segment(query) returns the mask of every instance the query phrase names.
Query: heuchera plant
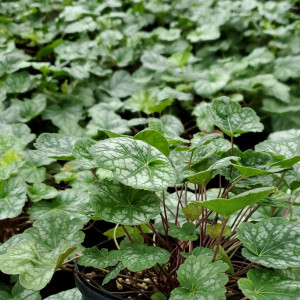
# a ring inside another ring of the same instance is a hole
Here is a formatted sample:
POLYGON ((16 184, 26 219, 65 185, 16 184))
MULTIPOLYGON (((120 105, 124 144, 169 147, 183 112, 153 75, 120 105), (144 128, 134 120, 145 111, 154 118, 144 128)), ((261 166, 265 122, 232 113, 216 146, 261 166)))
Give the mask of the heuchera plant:
MULTIPOLYGON (((0 247, 0 269, 6 274, 19 274, 20 283, 27 289, 40 290, 48 283, 56 270, 60 269, 79 273, 100 288, 106 290, 116 277, 119 286, 134 296, 139 294, 143 299, 176 300, 223 299, 234 296, 252 299, 298 299, 300 294, 299 270, 300 266, 300 224, 292 220, 300 185, 293 179, 293 166, 300 161, 300 146, 299 131, 293 130, 271 134, 267 140, 257 145, 254 150, 241 151, 234 144, 234 138, 244 133, 262 131, 263 127, 253 109, 241 107, 237 102, 221 96, 213 101, 206 111, 210 119, 229 139, 218 133, 207 134, 196 133, 190 142, 168 130, 159 119, 150 119, 147 128, 132 137, 103 130, 104 139, 99 141, 52 133, 42 133, 35 143, 39 155, 62 160, 68 160, 73 169, 82 172, 87 172, 92 176, 84 186, 89 196, 70 189, 60 193, 52 202, 37 204, 31 214, 41 217, 34 222, 33 227, 10 239, 0 247), (115 249, 84 248, 80 245, 85 237, 81 229, 89 219, 104 220, 115 224, 114 228, 105 234, 115 240, 115 249), (105 276, 102 281, 72 269, 70 264, 76 259, 80 266, 94 267, 95 271, 105 276), (81 204, 80 211, 73 209, 72 200, 81 204)), ((32 186, 30 193, 49 195, 55 191, 41 184, 32 186)), ((1 193, 9 193, 11 186, 18 186, 12 179, 1 189, 1 193)))

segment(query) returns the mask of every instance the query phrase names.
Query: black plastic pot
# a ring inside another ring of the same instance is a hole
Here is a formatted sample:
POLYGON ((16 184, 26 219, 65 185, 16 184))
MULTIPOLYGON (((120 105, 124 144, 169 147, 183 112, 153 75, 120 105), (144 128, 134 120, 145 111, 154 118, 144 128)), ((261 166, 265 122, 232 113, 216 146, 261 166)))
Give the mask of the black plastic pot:
MULTIPOLYGON (((75 279, 75 283, 82 295, 82 300, 116 300, 120 299, 124 300, 124 298, 121 298, 117 296, 110 294, 98 288, 92 284, 86 279, 83 277, 76 274, 74 275, 75 279)), ((110 250, 114 249, 115 245, 113 240, 107 240, 97 245, 98 248, 106 248, 110 250)), ((78 272, 78 265, 76 265, 76 269, 78 272)), ((122 240, 119 237, 118 241, 122 240)))
POLYGON ((107 293, 103 291, 91 284, 85 279, 82 277, 75 274, 75 283, 82 295, 82 300, 116 300, 120 299, 124 300, 125 299, 107 293))

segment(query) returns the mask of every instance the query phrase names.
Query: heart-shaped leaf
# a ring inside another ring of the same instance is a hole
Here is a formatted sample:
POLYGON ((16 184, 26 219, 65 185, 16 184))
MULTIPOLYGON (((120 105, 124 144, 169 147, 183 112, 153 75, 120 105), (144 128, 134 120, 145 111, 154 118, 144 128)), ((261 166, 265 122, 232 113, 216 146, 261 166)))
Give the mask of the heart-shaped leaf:
POLYGON ((70 219, 69 215, 65 214, 64 212, 58 211, 50 211, 34 222, 33 227, 26 230, 25 232, 31 235, 32 239, 38 242, 39 250, 42 247, 46 249, 54 249, 58 247, 61 241, 68 241, 71 246, 75 246, 79 245, 83 242, 84 238, 84 233, 79 230, 83 227, 83 223, 78 219, 70 219))
POLYGON ((203 202, 192 202, 199 206, 205 207, 218 213, 224 217, 227 218, 234 213, 239 210, 245 207, 253 204, 268 196, 271 192, 275 191, 275 187, 266 187, 262 188, 258 188, 240 194, 229 199, 216 199, 203 202))
POLYGON ((243 243, 244 247, 242 251, 243 256, 249 260, 267 267, 274 267, 278 269, 285 269, 289 267, 300 267, 300 254, 299 250, 300 244, 300 224, 296 222, 289 222, 282 218, 271 218, 254 224, 250 223, 242 223, 237 230, 239 239, 243 243))
POLYGON ((70 136, 61 134, 51 133, 43 133, 38 137, 36 141, 35 146, 39 151, 39 152, 48 157, 59 159, 63 159, 68 160, 73 158, 72 150, 77 139, 77 138, 70 136))
POLYGON ((121 137, 123 138, 112 138, 99 142, 90 148, 89 151, 94 157, 99 166, 113 171, 116 179, 122 183, 129 186, 140 189, 144 189, 154 191, 164 190, 169 186, 173 186, 176 180, 175 171, 166 157, 154 147, 142 141, 121 137))
POLYGON ((195 256, 191 255, 179 268, 177 272, 177 277, 181 287, 173 290, 170 297, 170 300, 179 300, 184 299, 195 300, 204 299, 202 300, 219 299, 225 299, 225 294, 226 290, 225 285, 227 283, 228 279, 224 272, 228 269, 228 265, 220 261, 211 262, 211 257, 205 255, 195 256))
POLYGON ((267 140, 259 144, 255 147, 256 151, 260 151, 270 153, 274 155, 279 159, 286 159, 298 157, 299 159, 300 148, 300 144, 299 139, 295 138, 297 139, 279 140, 267 140))
POLYGON ((120 183, 107 180, 95 181, 93 184, 93 188, 91 192, 91 197, 90 202, 97 216, 106 221, 118 223, 125 225, 138 225, 148 223, 150 219, 156 217, 160 212, 160 201, 152 192, 143 190, 138 190, 125 186, 120 183))
POLYGON ((286 277, 281 276, 270 270, 260 269, 251 269, 247 274, 247 279, 243 278, 238 281, 238 287, 242 290, 243 294, 251 300, 294 300, 299 299, 300 291, 300 281, 296 281, 286 277))
POLYGON ((196 225, 190 222, 186 222, 180 227, 173 224, 169 224, 169 235, 182 241, 194 241, 198 239, 198 237, 196 233, 196 225))
POLYGON ((12 177, 8 179, 0 182, 0 220, 8 218, 12 218, 18 216, 21 212, 24 205, 26 201, 26 186, 23 180, 19 177, 12 177))
POLYGON ((118 258, 122 263, 124 267, 133 272, 138 272, 150 268, 154 266, 158 263, 163 264, 168 262, 170 254, 167 250, 154 246, 147 246, 144 244, 133 244, 121 249, 117 251, 118 253, 118 258))
POLYGON ((7 274, 20 274, 20 283, 26 288, 35 290, 39 290, 46 286, 51 279, 53 274, 57 268, 59 263, 68 255, 70 254, 70 251, 74 251, 77 248, 70 248, 68 243, 63 242, 53 250, 46 252, 40 252, 37 248, 37 243, 34 241, 27 241, 25 242, 16 244, 7 249, 7 253, 0 255, 0 269, 7 274))
POLYGON ((70 189, 66 189, 58 192, 58 196, 50 202, 48 201, 40 201, 30 208, 29 213, 31 219, 38 219, 42 215, 50 211, 54 211, 58 210, 62 211, 67 214, 72 218, 77 218, 81 219, 84 223, 88 222, 88 218, 80 212, 80 206, 88 202, 89 199, 88 194, 80 190, 70 189))
MULTIPOLYGON (((213 225, 208 224, 207 226, 206 233, 213 238, 216 239, 220 236, 222 227, 222 224, 218 223, 213 225)), ((226 225, 225 226, 222 235, 223 236, 231 236, 231 230, 230 226, 226 225)))
POLYGON ((227 97, 221 97, 216 99, 212 103, 212 105, 207 107, 207 111, 208 115, 215 125, 221 129, 226 134, 231 137, 236 137, 243 133, 252 132, 260 132, 263 130, 263 126, 260 122, 259 118, 256 114, 254 110, 250 108, 243 108, 235 101, 231 100, 227 97))

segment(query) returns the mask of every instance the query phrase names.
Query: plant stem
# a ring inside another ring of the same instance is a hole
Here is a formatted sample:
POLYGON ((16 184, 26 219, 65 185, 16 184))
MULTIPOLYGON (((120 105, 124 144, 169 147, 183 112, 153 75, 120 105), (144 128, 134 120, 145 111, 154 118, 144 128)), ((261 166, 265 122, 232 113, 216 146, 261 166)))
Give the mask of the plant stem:
POLYGON ((113 238, 117 249, 118 249, 119 251, 120 247, 117 241, 116 237, 116 233, 117 229, 120 224, 119 223, 117 224, 116 225, 113 232, 113 238))
POLYGON ((212 261, 214 262, 216 258, 219 248, 223 234, 225 226, 228 220, 228 218, 224 218, 222 221, 222 226, 221 228, 219 237, 216 245, 216 249, 214 253, 214 255, 212 261))
POLYGON ((222 196, 220 197, 225 198, 233 187, 239 182, 243 179, 245 178, 241 176, 237 179, 237 180, 233 182, 231 186, 227 189, 226 190, 222 195, 222 196))
POLYGON ((296 194, 293 200, 291 201, 290 206, 290 207, 285 209, 282 215, 283 219, 284 217, 285 219, 288 214, 291 208, 294 204, 296 200, 300 195, 300 188, 299 190, 296 194))
POLYGON ((74 273, 83 277, 87 279, 92 282, 95 286, 104 291, 108 293, 110 293, 95 281, 87 275, 85 273, 79 272, 75 270, 67 268, 60 266, 59 268, 62 270, 74 273))
POLYGON ((126 235, 129 239, 132 244, 134 244, 134 242, 131 237, 129 233, 124 225, 121 225, 121 226, 123 229, 126 235))

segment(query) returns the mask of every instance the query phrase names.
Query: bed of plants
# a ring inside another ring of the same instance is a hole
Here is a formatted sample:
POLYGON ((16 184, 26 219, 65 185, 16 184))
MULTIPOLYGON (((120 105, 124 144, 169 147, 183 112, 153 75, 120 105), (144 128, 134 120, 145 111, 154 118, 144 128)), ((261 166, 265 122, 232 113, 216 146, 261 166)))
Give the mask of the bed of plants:
POLYGON ((0 2, 0 271, 0 299, 34 300, 81 299, 81 293, 75 288, 70 290, 67 282, 60 281, 60 294, 47 290, 57 273, 79 273, 99 288, 129 299, 179 300, 184 299, 300 299, 300 37, 299 4, 295 1, 230 0, 132 1, 110 0, 41 1, 24 0, 0 2), (114 240, 114 249, 100 249, 91 247, 108 238, 114 240), (80 270, 74 269, 77 260, 80 270))

